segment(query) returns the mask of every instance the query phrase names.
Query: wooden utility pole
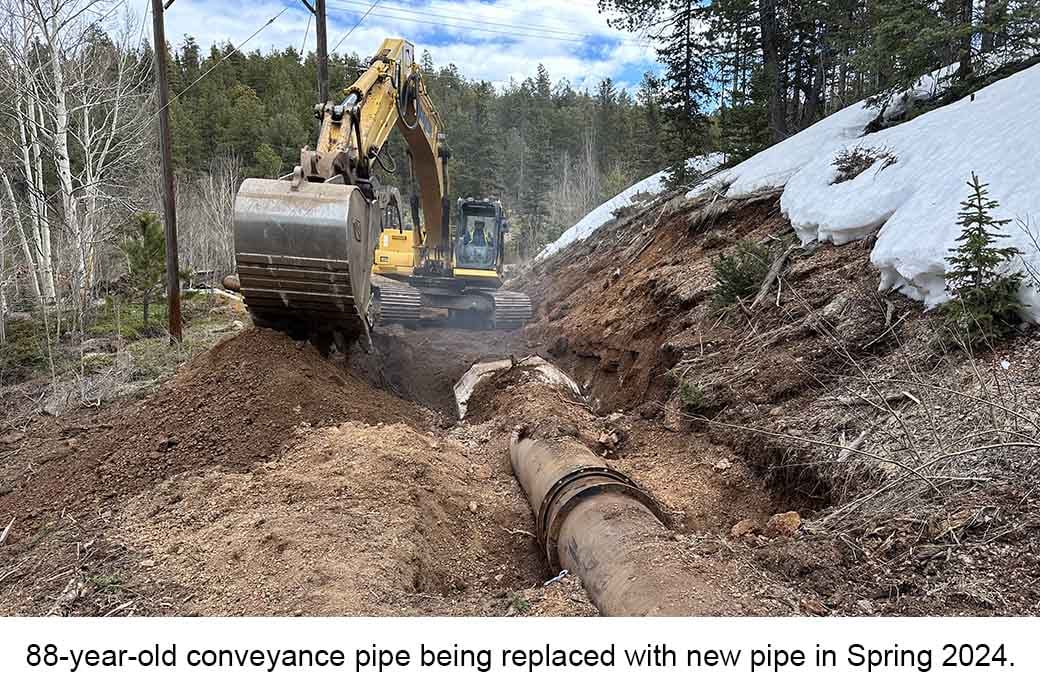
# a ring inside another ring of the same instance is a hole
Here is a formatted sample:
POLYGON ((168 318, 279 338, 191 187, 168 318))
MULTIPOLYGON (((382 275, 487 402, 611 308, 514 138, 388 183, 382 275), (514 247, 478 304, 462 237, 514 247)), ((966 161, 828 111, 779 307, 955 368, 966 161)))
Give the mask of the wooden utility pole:
POLYGON ((169 109, 170 101, 167 61, 167 50, 164 27, 164 12, 175 0, 152 0, 155 62, 159 104, 159 130, 163 193, 166 275, 168 310, 168 327, 172 341, 180 342, 182 338, 182 324, 179 269, 177 242, 175 193, 169 109))
POLYGON ((319 102, 323 104, 327 102, 329 97, 328 53, 327 38, 327 23, 326 4, 325 0, 314 0, 314 6, 312 10, 316 19, 317 65, 319 88, 319 102))

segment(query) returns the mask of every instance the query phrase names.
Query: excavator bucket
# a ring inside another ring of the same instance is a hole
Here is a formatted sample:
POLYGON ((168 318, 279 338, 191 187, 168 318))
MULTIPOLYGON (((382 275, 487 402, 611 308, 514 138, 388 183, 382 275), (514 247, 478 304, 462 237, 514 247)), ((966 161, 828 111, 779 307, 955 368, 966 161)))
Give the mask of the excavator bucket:
POLYGON ((329 333, 337 331, 351 337, 367 332, 371 294, 371 271, 373 254, 380 230, 379 206, 366 200, 357 187, 347 185, 281 180, 246 179, 236 195, 234 210, 235 253, 241 292, 256 322, 260 325, 311 333, 329 333))

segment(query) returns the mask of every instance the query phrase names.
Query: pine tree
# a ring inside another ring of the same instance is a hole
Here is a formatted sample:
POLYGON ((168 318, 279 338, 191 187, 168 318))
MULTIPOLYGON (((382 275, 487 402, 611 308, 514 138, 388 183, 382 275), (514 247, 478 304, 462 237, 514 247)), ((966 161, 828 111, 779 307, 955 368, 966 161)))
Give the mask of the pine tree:
POLYGON ((643 76, 637 97, 641 106, 639 127, 642 137, 642 145, 636 148, 638 175, 644 178, 659 171, 666 165, 666 156, 663 145, 664 135, 664 124, 661 109, 661 81, 654 74, 647 72, 643 76))
POLYGON ((527 79, 521 89, 527 94, 526 115, 523 132, 524 150, 522 154, 523 174, 521 190, 520 209, 523 216, 521 230, 521 255, 527 255, 548 238, 547 221, 549 216, 548 203, 549 190, 553 183, 554 163, 557 155, 550 137, 553 118, 552 85, 547 68, 539 64, 536 79, 527 79))
POLYGON ((958 221, 963 232, 957 237, 958 247, 946 259, 950 268, 946 274, 947 290, 952 300, 944 306, 948 327, 970 344, 982 343, 1006 334, 1017 322, 1017 315, 1024 308, 1017 296, 1023 279, 1021 273, 1003 273, 1008 263, 1020 253, 1015 247, 1000 247, 997 241, 1008 237, 999 231, 1011 220, 994 218, 992 213, 1000 204, 989 197, 987 187, 973 172, 969 183, 971 194, 961 205, 958 221))
POLYGON ((715 68, 709 44, 705 37, 705 19, 712 10, 712 4, 701 0, 600 0, 601 9, 620 13, 620 17, 609 20, 612 25, 631 30, 646 31, 649 37, 661 43, 657 56, 665 66, 661 95, 661 108, 667 127, 664 148, 669 154, 669 185, 680 187, 690 183, 689 159, 706 151, 710 143, 709 134, 710 123, 703 111, 704 102, 712 95, 711 74, 715 68))
POLYGON ((124 240, 121 246, 128 263, 130 284, 141 297, 142 305, 142 318, 145 328, 149 323, 149 315, 151 300, 154 294, 158 290, 165 275, 165 237, 158 216, 153 213, 141 213, 136 220, 137 224, 124 240))

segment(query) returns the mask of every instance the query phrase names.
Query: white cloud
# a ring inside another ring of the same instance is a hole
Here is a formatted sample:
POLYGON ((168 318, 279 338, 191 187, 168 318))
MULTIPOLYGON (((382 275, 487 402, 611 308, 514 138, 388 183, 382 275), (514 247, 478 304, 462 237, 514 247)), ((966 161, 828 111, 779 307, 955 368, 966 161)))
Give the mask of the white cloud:
MULTIPOLYGON (((437 65, 455 63, 463 75, 501 85, 533 75, 539 62, 546 66, 554 81, 565 78, 577 87, 591 87, 607 76, 628 87, 644 70, 653 67, 654 50, 639 42, 639 37, 607 27, 606 18, 598 14, 594 0, 499 0, 493 4, 476 0, 435 0, 412 4, 402 0, 384 0, 342 44, 338 51, 369 55, 386 36, 401 36, 413 41, 420 52, 428 49, 437 65)), ((297 0, 246 2, 242 0, 179 0, 167 11, 167 39, 175 46, 188 34, 206 50, 214 43, 230 42, 238 45, 286 6, 290 8, 248 44, 244 50, 302 47, 306 32, 308 51, 315 47, 315 31, 306 8, 297 0)), ((330 48, 337 45, 369 3, 356 0, 328 0, 330 48)), ((149 0, 131 0, 141 13, 149 0)))

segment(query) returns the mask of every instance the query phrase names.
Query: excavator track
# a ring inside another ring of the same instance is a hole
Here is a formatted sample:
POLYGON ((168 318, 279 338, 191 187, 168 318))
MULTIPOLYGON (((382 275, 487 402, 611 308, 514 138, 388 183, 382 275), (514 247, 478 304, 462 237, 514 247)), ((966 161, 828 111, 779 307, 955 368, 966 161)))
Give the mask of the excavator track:
POLYGON ((407 325, 413 325, 418 323, 421 317, 422 297, 421 292, 408 285, 374 275, 373 282, 379 317, 379 324, 384 325, 395 323, 407 325))
POLYGON ((493 293, 494 307, 494 315, 493 324, 495 328, 509 330, 523 327, 530 319, 533 313, 530 299, 526 294, 510 291, 500 290, 493 293))

